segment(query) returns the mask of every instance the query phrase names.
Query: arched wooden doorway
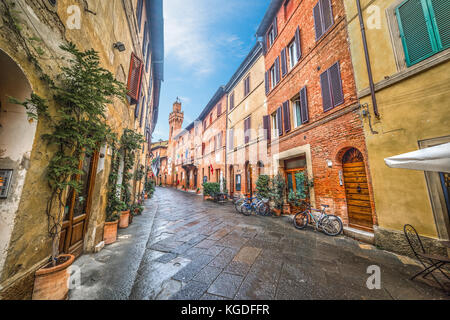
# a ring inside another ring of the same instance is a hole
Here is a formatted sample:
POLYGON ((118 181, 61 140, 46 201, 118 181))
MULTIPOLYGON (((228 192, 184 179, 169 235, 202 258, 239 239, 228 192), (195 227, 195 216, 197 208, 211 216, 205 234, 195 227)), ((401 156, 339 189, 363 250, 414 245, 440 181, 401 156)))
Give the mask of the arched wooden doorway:
POLYGON ((360 151, 354 148, 350 148, 344 155, 342 160, 343 168, 344 181, 346 193, 347 205, 348 210, 349 226, 352 227, 368 231, 373 231, 373 226, 372 207, 371 207, 368 183, 363 156, 360 151))

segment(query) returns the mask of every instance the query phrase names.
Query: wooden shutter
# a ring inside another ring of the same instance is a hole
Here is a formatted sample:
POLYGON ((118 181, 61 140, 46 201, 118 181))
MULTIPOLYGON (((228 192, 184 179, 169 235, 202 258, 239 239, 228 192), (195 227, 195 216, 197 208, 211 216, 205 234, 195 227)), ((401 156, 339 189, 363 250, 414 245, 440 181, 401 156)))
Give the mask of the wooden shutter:
POLYGON ((278 126, 279 136, 282 136, 283 134, 283 130, 282 113, 282 107, 280 106, 277 110, 277 118, 278 126))
POLYGON ((229 150, 233 150, 234 148, 234 128, 233 128, 229 130, 229 150))
POLYGON ((270 141, 271 139, 271 119, 270 115, 266 115, 268 116, 263 116, 263 126, 265 137, 266 140, 270 141))
POLYGON ((333 22, 333 17, 332 13, 331 0, 320 0, 321 4, 320 6, 321 8, 322 16, 323 28, 323 32, 325 32, 332 26, 333 22))
POLYGON ((287 61, 286 48, 283 48, 281 52, 281 71, 283 78, 287 73, 287 61))
POLYGON ((434 16, 433 22, 435 23, 436 33, 438 37, 438 43, 441 48, 444 49, 450 48, 450 1, 434 0, 430 0, 431 5, 430 12, 433 18, 434 16))
POLYGON ((220 102, 217 107, 217 117, 221 117, 220 116, 222 113, 222 105, 220 102))
POLYGON ((251 117, 250 117, 246 119, 245 118, 244 127, 244 137, 245 135, 244 143, 246 144, 250 142, 250 135, 251 121, 251 117))
POLYGON ((234 91, 230 96, 230 110, 231 110, 233 109, 235 105, 234 104, 234 91))
POLYGON ((309 120, 308 100, 307 99, 307 91, 306 86, 302 88, 300 92, 300 99, 301 123, 303 124, 308 122, 309 120))
POLYGON ((424 11, 421 0, 411 0, 405 2, 397 8, 397 17, 399 25, 400 34, 404 48, 407 66, 410 66, 423 60, 433 55, 436 51, 436 47, 435 40, 430 31, 432 30, 428 15, 424 11))
POLYGON ((317 40, 322 36, 323 32, 322 21, 320 7, 320 0, 316 5, 313 10, 313 15, 314 19, 315 29, 316 40, 317 40))
POLYGON ((262 41, 261 41, 263 53, 264 57, 265 56, 267 52, 267 41, 266 36, 264 36, 262 41))
POLYGON ((276 73, 275 75, 276 83, 275 85, 279 83, 280 79, 280 57, 278 56, 275 61, 275 73, 276 73))
POLYGON ((283 103, 283 116, 284 130, 286 133, 290 131, 291 129, 290 109, 290 105, 289 101, 287 101, 283 103))
POLYGON ((146 99, 144 98, 141 104, 142 104, 141 110, 140 123, 140 127, 142 127, 143 123, 144 116, 145 112, 146 103, 146 99))
POLYGON ((139 96, 142 76, 143 64, 142 60, 137 57, 133 52, 131 55, 131 58, 129 72, 128 77, 127 92, 128 96, 134 100, 137 101, 139 100, 139 96))
POLYGON ((269 71, 266 71, 265 74, 265 91, 266 95, 268 94, 270 90, 269 75, 269 71))
POLYGON ((297 27, 295 35, 295 44, 297 52, 297 61, 300 60, 301 56, 302 56, 301 47, 300 29, 301 28, 297 27))
POLYGON ((323 107, 324 111, 328 111, 329 110, 333 107, 332 102, 331 93, 328 75, 328 71, 324 71, 320 76, 320 80, 322 92, 323 103, 323 107))
POLYGON ((333 107, 340 105, 344 102, 344 97, 343 93, 341 77, 340 72, 339 63, 336 63, 328 70, 329 74, 329 79, 332 92, 333 107))

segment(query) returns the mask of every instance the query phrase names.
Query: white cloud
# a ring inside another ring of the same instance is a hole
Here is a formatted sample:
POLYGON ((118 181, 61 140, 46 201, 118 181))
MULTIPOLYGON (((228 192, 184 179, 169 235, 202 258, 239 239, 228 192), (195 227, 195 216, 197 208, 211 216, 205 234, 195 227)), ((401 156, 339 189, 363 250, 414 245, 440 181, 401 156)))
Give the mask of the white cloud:
POLYGON ((165 0, 164 5, 165 33, 165 49, 167 57, 173 56, 183 69, 188 69, 198 75, 206 75, 214 72, 214 63, 217 54, 214 47, 214 43, 211 41, 208 28, 213 21, 211 21, 211 12, 208 12, 207 5, 208 1, 202 0, 165 0))

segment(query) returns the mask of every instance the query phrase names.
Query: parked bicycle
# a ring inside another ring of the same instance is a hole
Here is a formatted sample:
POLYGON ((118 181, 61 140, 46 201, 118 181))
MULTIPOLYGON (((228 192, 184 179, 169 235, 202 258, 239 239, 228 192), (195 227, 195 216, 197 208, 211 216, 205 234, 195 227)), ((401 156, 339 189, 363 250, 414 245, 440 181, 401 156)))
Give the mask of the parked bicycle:
POLYGON ((327 205, 322 205, 323 209, 316 209, 312 208, 308 203, 307 205, 308 209, 295 215, 294 218, 294 224, 295 228, 300 229, 304 229, 310 222, 314 223, 316 230, 320 229, 326 234, 330 236, 336 236, 342 233, 343 229, 342 221, 338 217, 334 215, 329 215, 325 213, 326 209, 330 207, 327 205), (313 214, 314 211, 317 214, 313 214))
POLYGON ((247 216, 251 215, 253 213, 264 216, 270 216, 271 214, 270 208, 268 202, 270 201, 267 199, 261 199, 257 197, 250 197, 245 200, 239 208, 239 212, 247 216))

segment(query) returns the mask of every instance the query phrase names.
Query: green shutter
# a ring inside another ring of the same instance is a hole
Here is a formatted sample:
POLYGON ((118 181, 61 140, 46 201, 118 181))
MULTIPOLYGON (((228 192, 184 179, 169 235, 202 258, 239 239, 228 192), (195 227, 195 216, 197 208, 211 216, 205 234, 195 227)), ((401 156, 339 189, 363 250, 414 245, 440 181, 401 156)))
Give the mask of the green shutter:
POLYGON ((427 0, 429 6, 429 10, 433 23, 437 37, 437 42, 440 50, 450 48, 450 1, 442 0, 427 0))
POLYGON ((434 35, 431 19, 429 15, 426 0, 407 0, 400 5, 396 10, 399 27, 405 53, 407 66, 413 65, 429 57, 438 51, 437 44, 434 35))

